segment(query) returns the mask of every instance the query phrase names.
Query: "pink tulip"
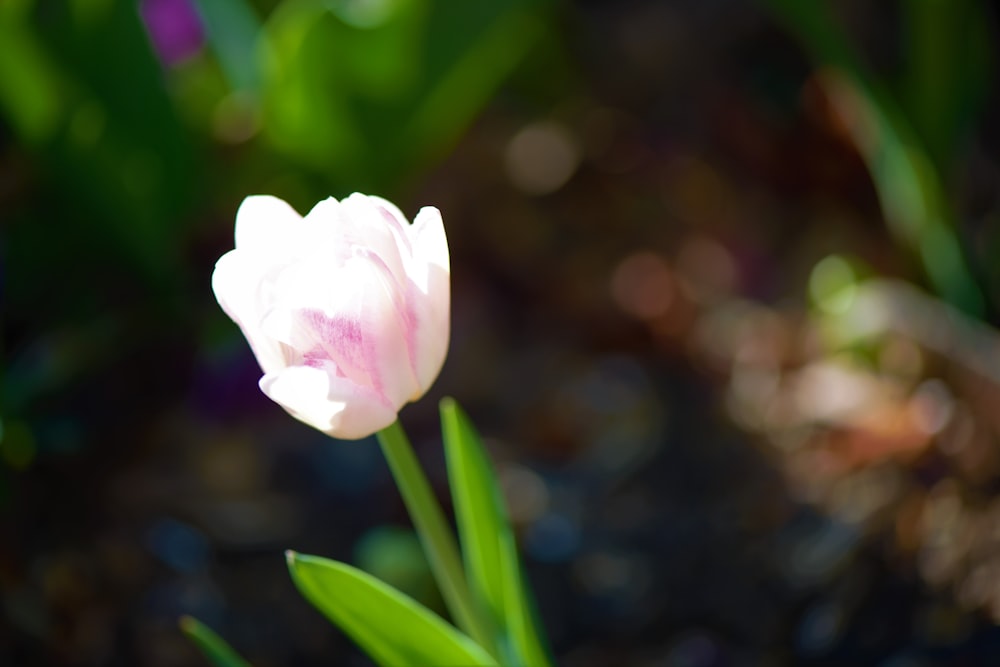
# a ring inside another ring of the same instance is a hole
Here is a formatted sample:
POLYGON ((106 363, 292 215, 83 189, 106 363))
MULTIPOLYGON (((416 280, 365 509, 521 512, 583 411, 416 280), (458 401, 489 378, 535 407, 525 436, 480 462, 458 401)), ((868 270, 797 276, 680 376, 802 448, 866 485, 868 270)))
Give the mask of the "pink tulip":
POLYGON ((236 215, 235 248, 217 261, 212 283, 218 302, 244 333, 264 373, 259 383, 261 390, 296 418, 332 436, 359 440, 393 423, 403 405, 422 396, 437 377, 445 357, 449 340, 450 294, 449 251, 441 217, 436 207, 422 207, 411 226, 395 205, 381 198, 356 193, 339 202, 332 197, 317 204, 304 218, 283 201, 272 196, 251 196, 244 200, 236 215))

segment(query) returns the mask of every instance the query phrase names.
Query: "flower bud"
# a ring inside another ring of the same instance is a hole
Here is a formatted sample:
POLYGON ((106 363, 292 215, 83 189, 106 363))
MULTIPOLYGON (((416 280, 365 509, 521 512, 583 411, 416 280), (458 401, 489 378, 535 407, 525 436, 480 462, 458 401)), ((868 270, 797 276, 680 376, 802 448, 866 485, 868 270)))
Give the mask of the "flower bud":
POLYGON ((445 357, 449 340, 450 294, 449 251, 441 217, 436 207, 421 208, 412 226, 395 206, 384 199, 355 193, 341 201, 331 198, 320 202, 303 218, 284 201, 270 196, 251 196, 244 200, 236 215, 235 248, 217 261, 211 284, 220 306, 241 329, 264 372, 259 384, 262 391, 296 418, 332 436, 345 439, 361 439, 393 423, 402 406, 421 397, 437 377, 445 357))

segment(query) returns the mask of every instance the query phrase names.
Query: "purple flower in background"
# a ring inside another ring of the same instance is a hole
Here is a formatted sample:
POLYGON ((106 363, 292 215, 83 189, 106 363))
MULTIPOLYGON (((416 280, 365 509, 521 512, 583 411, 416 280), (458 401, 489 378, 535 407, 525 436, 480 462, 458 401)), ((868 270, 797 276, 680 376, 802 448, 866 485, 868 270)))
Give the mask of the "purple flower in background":
POLYGON ((162 63, 166 65, 175 65, 197 54, 204 43, 204 31, 201 19, 191 0, 140 0, 140 12, 152 44, 162 63))

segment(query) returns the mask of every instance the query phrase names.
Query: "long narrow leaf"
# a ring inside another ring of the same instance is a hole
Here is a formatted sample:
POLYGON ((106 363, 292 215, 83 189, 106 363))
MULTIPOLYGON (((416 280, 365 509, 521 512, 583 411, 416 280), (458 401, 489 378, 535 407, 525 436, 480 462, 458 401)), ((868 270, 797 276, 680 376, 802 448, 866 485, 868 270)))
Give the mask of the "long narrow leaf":
POLYGON ((179 625, 182 631, 190 640, 196 644, 205 656, 214 667, 250 667, 250 664, 241 657, 217 634, 207 626, 191 616, 185 616, 180 619, 179 625))
POLYGON ((449 478, 469 584, 473 592, 492 613, 505 636, 514 664, 527 667, 543 667, 551 664, 533 611, 534 605, 526 589, 516 544, 494 471, 479 437, 470 421, 453 400, 445 398, 440 407, 449 478))
POLYGON ((851 117, 863 120, 850 125, 853 138, 869 169, 891 232, 919 257, 934 288, 948 301, 970 314, 981 315, 984 308, 984 298, 975 277, 969 269, 955 226, 954 213, 949 206, 946 189, 928 151, 887 87, 873 75, 851 43, 846 32, 838 23, 828 1, 764 0, 765 4, 801 39, 817 61, 838 71, 843 79, 825 77, 833 103, 846 105, 851 117))
POLYGON ((496 663, 481 646, 413 599, 368 574, 346 564, 318 557, 288 552, 288 564, 293 580, 303 596, 342 630, 377 663, 386 667, 419 667, 434 665, 461 667, 484 666, 498 667, 496 663))

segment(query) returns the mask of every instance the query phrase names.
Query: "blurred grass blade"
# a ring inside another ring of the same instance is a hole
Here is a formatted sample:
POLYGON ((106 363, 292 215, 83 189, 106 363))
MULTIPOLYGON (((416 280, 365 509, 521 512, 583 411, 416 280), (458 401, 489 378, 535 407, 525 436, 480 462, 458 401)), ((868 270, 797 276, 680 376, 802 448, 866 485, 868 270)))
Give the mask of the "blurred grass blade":
POLYGON ((257 55, 257 42, 262 29, 261 22, 252 6, 245 0, 196 0, 197 8, 204 22, 208 39, 218 59, 220 65, 232 89, 256 92, 260 89, 260 79, 257 55))
POLYGON ((946 188, 927 148, 887 87, 870 73, 827 2, 799 2, 795 0, 765 0, 765 4, 800 38, 818 63, 831 69, 818 79, 843 118, 857 119, 848 125, 854 141, 872 177, 889 230, 921 260, 926 274, 936 291, 952 304, 973 315, 982 316, 985 308, 984 297, 968 265, 957 233, 954 214, 947 202, 946 188))
POLYGON ((473 592, 492 613, 505 635, 505 644, 513 655, 513 664, 533 667, 551 664, 533 611, 534 605, 525 587, 516 542, 508 520, 496 476, 477 433, 467 417, 452 399, 444 399, 440 407, 444 442, 450 483, 467 574, 473 592))
POLYGON ((208 627, 193 617, 185 616, 180 619, 179 625, 184 634, 198 646, 208 660, 216 667, 250 667, 250 664, 237 654, 221 637, 208 627))
POLYGON ((444 71, 413 111, 409 122, 405 125, 401 141, 418 152, 444 153, 457 137, 457 130, 467 126, 501 83, 545 34, 545 26, 535 7, 529 8, 513 8, 497 17, 494 21, 448 70, 444 71))
POLYGON ((944 175, 952 173, 959 150, 964 147, 987 101, 994 73, 989 17, 984 3, 979 0, 951 0, 947 2, 929 2, 925 0, 904 0, 900 5, 903 20, 905 52, 901 102, 905 103, 908 116, 927 147, 927 151, 944 175))
POLYGON ((343 631, 378 664, 387 667, 418 667, 426 665, 469 666, 494 666, 498 665, 481 646, 416 601, 368 574, 348 565, 323 558, 288 552, 288 564, 292 578, 302 595, 343 631))
POLYGON ((7 117, 15 133, 29 145, 41 144, 49 140, 55 132, 62 116, 57 68, 50 61, 28 21, 26 8, 15 3, 5 7, 0 7, 0 42, 3 46, 4 55, 0 60, 0 114, 7 117))
POLYGON ((408 177, 430 160, 442 159, 499 87, 538 46, 552 37, 553 4, 550 0, 483 0, 479 2, 433 2, 429 0, 381 0, 377 2, 330 0, 323 2, 281 2, 264 22, 259 46, 264 131, 278 149, 344 183, 359 189, 384 189, 408 177))

